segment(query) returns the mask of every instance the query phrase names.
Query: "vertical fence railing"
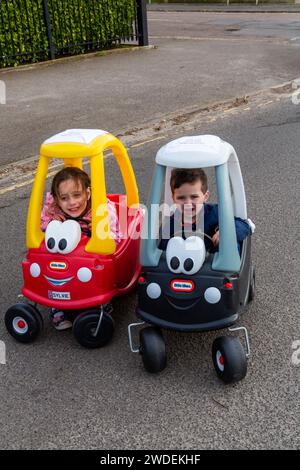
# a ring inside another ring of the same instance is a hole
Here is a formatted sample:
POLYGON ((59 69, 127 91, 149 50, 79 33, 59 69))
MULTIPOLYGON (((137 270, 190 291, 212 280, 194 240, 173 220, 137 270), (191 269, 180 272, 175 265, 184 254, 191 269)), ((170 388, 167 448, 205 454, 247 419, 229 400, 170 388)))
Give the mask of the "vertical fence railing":
POLYGON ((137 14, 138 36, 138 40, 139 46, 148 46, 149 44, 148 33, 147 12, 146 0, 137 0, 137 14))
POLYGON ((23 0, 0 0, 0 66, 7 66, 50 59, 50 60, 67 55, 72 55, 112 47, 121 43, 130 43, 136 40, 141 47, 149 45, 148 34, 146 0, 23 0))
POLYGON ((52 39, 52 32, 48 4, 47 0, 43 0, 42 2, 43 4, 44 16, 46 28, 46 32, 48 41, 49 49, 49 59, 51 60, 55 59, 55 52, 52 39))

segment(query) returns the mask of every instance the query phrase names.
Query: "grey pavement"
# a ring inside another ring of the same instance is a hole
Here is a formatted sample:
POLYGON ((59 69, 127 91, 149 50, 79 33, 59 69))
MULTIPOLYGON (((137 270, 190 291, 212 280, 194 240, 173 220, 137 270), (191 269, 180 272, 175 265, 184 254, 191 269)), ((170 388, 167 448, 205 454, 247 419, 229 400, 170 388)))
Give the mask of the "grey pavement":
MULTIPOLYGON (((167 345, 168 366, 160 375, 151 375, 144 370, 139 355, 130 353, 127 337, 127 325, 135 319, 134 310, 136 303, 135 293, 114 301, 116 328, 113 340, 107 347, 97 350, 85 350, 76 343, 70 331, 58 332, 50 327, 44 307, 45 329, 42 336, 33 344, 23 345, 12 340, 0 321, 0 339, 6 343, 7 363, 0 366, 0 449, 289 449, 299 449, 299 398, 300 366, 292 363, 293 343, 300 340, 299 307, 299 257, 297 212, 299 207, 298 182, 300 105, 293 105, 290 98, 267 104, 263 107, 244 107, 216 118, 215 122, 194 123, 194 129, 178 128, 159 140, 129 150, 143 202, 147 199, 152 173, 155 153, 165 142, 187 133, 210 133, 218 135, 233 144, 239 157, 244 178, 249 215, 256 223, 256 232, 253 238, 253 261, 256 267, 257 289, 255 301, 247 307, 239 323, 249 330, 252 351, 246 378, 236 385, 224 386, 215 375, 211 359, 211 345, 215 337, 228 332, 214 332, 202 334, 184 334, 164 332, 167 345)), ((3 312, 16 301, 22 283, 21 262, 24 255, 24 231, 30 186, 2 196, 0 226, 3 250, 1 258, 1 308, 3 312)), ((115 191, 122 189, 113 162, 107 159, 107 178, 115 191)))
POLYGON ((278 13, 284 13, 289 12, 291 13, 300 12, 300 4, 292 4, 291 2, 273 3, 260 3, 255 6, 255 2, 243 3, 234 3, 227 5, 226 2, 220 3, 203 3, 151 3, 147 5, 148 11, 176 11, 185 12, 189 11, 194 12, 219 12, 226 13, 233 12, 244 13, 248 12, 253 13, 269 13, 273 12, 278 13))
MULTIPOLYGON (((264 43, 268 42, 275 45, 289 44, 298 45, 300 40, 300 24, 299 22, 300 14, 288 13, 283 14, 271 13, 255 14, 247 12, 243 13, 229 12, 225 15, 221 13, 211 12, 198 12, 194 13, 189 11, 181 12, 174 11, 170 12, 153 12, 149 12, 150 34, 150 38, 154 40, 157 38, 171 38, 179 40, 190 39, 198 40, 237 41, 244 46, 246 42, 261 47, 260 41, 264 43)), ((222 65, 226 67, 225 59, 230 59, 236 51, 232 51, 231 56, 229 54, 225 56, 222 65)), ((246 56, 249 52, 245 49, 244 53, 246 56)))
MULTIPOLYGON (((0 340, 6 344, 6 365, 0 364, 0 449, 299 449, 299 392, 300 366, 292 361, 294 343, 300 340, 298 286, 299 282, 298 209, 299 138, 300 106, 283 94, 263 94, 264 99, 243 101, 241 106, 226 108, 209 106, 201 118, 185 121, 185 112, 292 80, 300 75, 299 46, 291 41, 298 27, 299 14, 285 21, 281 15, 245 25, 241 15, 231 19, 211 17, 205 34, 201 12, 191 18, 170 17, 168 12, 151 12, 148 17, 151 40, 158 48, 44 65, 18 71, 0 71, 0 80, 6 81, 8 96, 7 106, 0 105, 1 165, 36 155, 41 141, 53 133, 69 127, 98 127, 125 134, 124 129, 142 128, 153 122, 160 123, 170 112, 178 123, 157 131, 157 140, 141 142, 129 148, 142 202, 147 201, 156 151, 167 141, 186 134, 216 134, 233 144, 239 157, 244 178, 249 215, 257 225, 253 241, 253 259, 257 275, 257 294, 254 302, 247 307, 239 323, 249 329, 252 351, 245 380, 233 386, 225 386, 216 378, 211 359, 211 343, 221 332, 198 334, 164 333, 167 344, 168 366, 160 375, 151 375, 144 371, 139 355, 130 353, 127 337, 127 324, 135 320, 136 294, 114 300, 115 335, 110 345, 98 350, 85 350, 76 343, 70 331, 57 332, 50 327, 44 307, 45 329, 42 336, 33 344, 23 345, 11 339, 0 320, 0 340)), ((0 195, 1 259, 1 311, 5 312, 16 301, 22 285, 21 262, 25 254, 25 235, 26 215, 31 185, 0 195)), ((113 161, 106 159, 108 191, 122 191, 120 177, 113 161)))
POLYGON ((223 15, 210 13, 210 17, 203 13, 149 12, 150 43, 158 47, 153 49, 139 49, 134 52, 93 56, 14 70, 0 70, 0 78, 6 85, 7 105, 0 105, 0 165, 37 155, 40 144, 45 138, 66 128, 93 127, 106 129, 121 135, 123 130, 143 127, 148 122, 163 119, 167 113, 181 113, 183 108, 200 107, 226 99, 230 99, 270 87, 300 77, 300 46, 295 39, 300 33, 300 14, 269 15, 264 14, 246 17, 242 14, 223 15))

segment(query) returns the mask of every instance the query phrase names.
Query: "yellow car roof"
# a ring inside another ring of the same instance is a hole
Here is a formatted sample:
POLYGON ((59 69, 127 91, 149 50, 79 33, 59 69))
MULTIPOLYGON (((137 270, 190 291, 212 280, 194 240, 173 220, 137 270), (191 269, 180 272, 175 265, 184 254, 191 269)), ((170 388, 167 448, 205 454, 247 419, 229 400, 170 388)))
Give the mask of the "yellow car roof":
POLYGON ((103 149, 103 141, 115 139, 111 134, 106 131, 98 129, 68 129, 49 138, 42 143, 40 151, 41 155, 52 158, 80 158, 89 157, 97 154, 103 149))

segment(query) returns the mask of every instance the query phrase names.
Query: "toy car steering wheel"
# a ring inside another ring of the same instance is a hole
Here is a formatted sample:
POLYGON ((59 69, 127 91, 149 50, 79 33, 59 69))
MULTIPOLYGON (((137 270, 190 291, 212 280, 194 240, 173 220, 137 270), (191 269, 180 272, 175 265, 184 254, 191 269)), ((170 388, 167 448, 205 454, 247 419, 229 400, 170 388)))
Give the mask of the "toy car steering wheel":
MULTIPOLYGON (((194 232, 192 230, 190 234, 188 231, 189 236, 197 236, 202 235, 206 237, 213 243, 213 241, 212 237, 211 237, 205 233, 203 232, 198 232, 200 231, 194 232)), ((174 237, 178 236, 182 237, 182 231, 177 231, 174 233, 174 237)), ((187 236, 186 238, 188 238, 187 236)))

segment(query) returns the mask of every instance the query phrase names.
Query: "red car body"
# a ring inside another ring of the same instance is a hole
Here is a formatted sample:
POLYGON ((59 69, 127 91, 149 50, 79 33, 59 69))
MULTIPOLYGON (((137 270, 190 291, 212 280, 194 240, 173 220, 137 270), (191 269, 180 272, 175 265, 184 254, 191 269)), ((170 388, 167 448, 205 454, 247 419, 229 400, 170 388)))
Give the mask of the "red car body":
MULTIPOLYGON (((89 239, 86 235, 82 234, 81 239, 76 249, 66 255, 50 253, 47 249, 44 240, 39 249, 28 249, 26 260, 22 262, 24 282, 22 290, 23 295, 35 303, 64 310, 78 310, 105 304, 110 301, 113 297, 124 294, 131 290, 138 278, 140 271, 139 257, 140 241, 140 232, 143 219, 143 212, 140 207, 135 210, 130 209, 130 216, 127 209, 127 226, 121 229, 124 237, 118 245, 114 254, 110 255, 102 255, 85 252, 85 246, 89 239), (77 273, 85 267, 90 279, 82 281, 77 273), (31 269, 33 264, 35 269, 31 269)), ((116 204, 117 210, 120 211, 122 195, 107 195, 116 204)))

